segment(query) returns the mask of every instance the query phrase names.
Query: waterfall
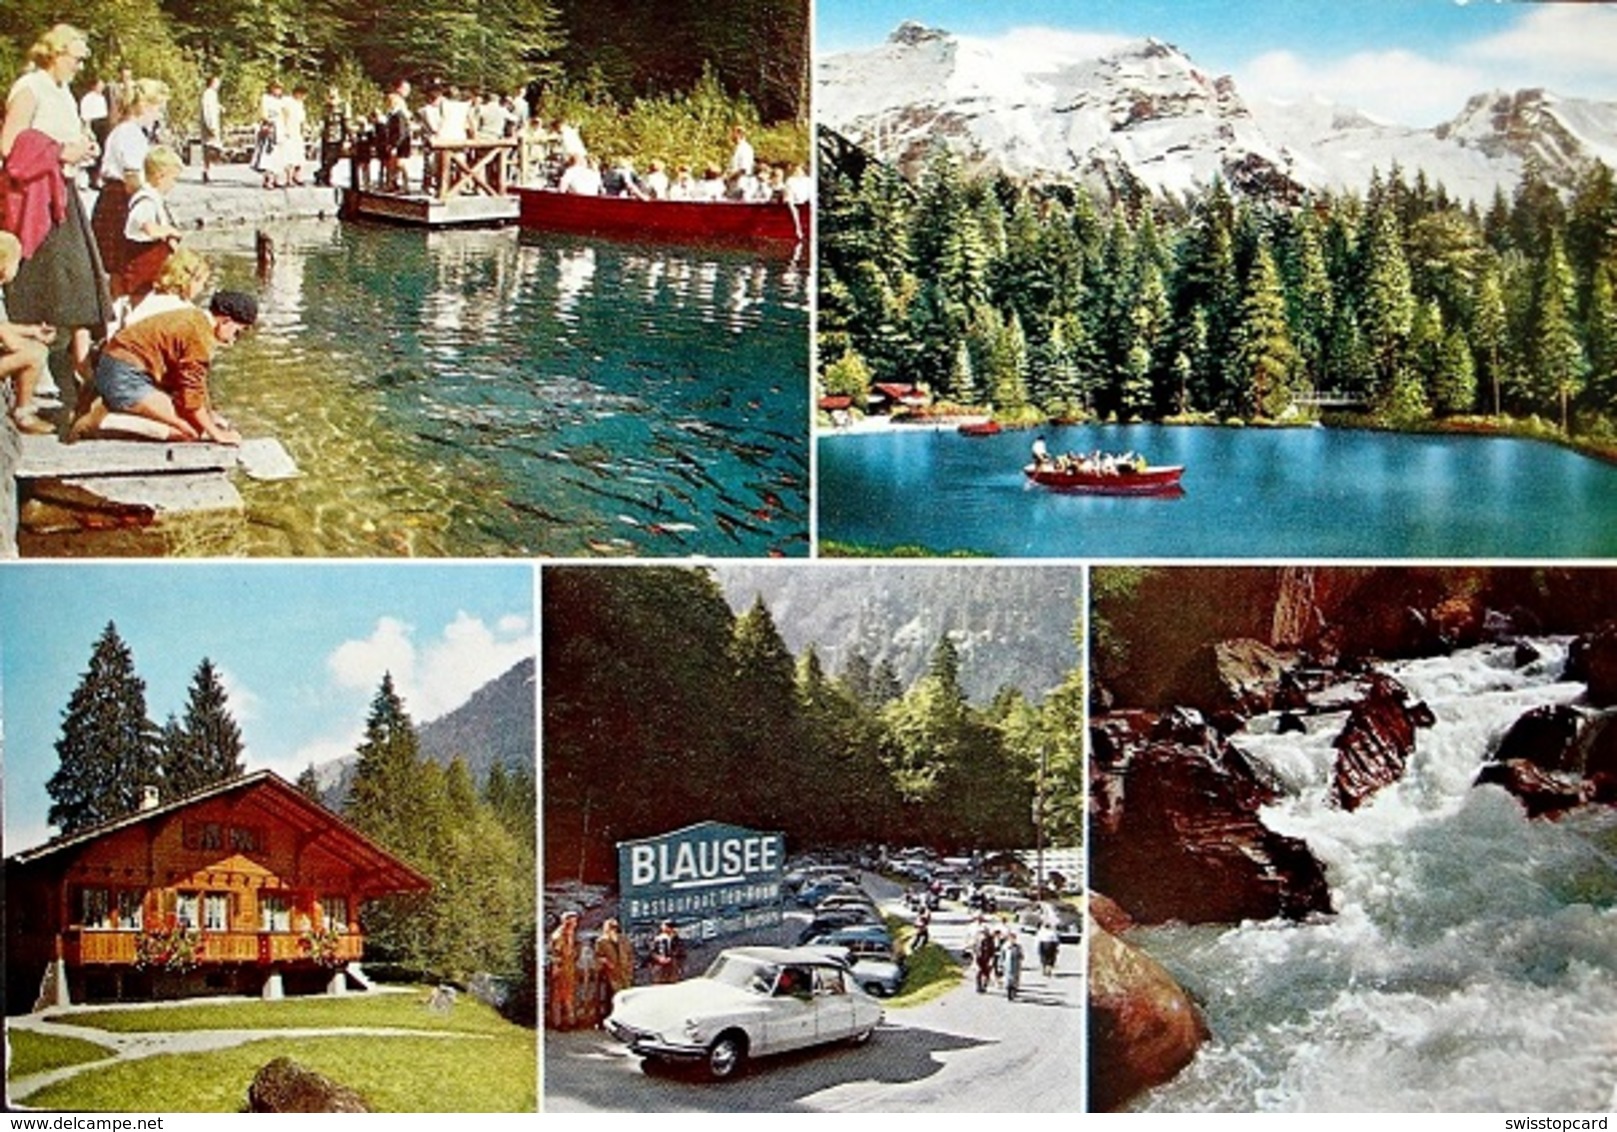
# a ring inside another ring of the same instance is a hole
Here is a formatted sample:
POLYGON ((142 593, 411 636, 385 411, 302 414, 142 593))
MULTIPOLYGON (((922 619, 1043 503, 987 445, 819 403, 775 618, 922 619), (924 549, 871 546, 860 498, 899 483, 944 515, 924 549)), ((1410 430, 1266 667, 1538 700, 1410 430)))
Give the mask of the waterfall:
POLYGON ((1179 1077, 1136 1102, 1149 1111, 1591 1111, 1617 1104, 1617 811, 1593 807, 1555 820, 1528 820, 1518 802, 1499 787, 1470 785, 1507 727, 1531 707, 1577 700, 1584 686, 1560 681, 1567 640, 1534 640, 1540 658, 1518 668, 1510 646, 1488 646, 1382 667, 1434 710, 1437 725, 1420 733, 1406 776, 1349 814, 1328 802, 1334 739, 1346 710, 1309 716, 1306 734, 1280 734, 1274 717, 1258 718, 1232 740, 1281 781, 1285 795, 1262 816, 1277 831, 1303 838, 1326 865, 1337 913, 1306 923, 1249 923, 1233 928, 1172 926, 1137 932, 1137 941, 1168 966, 1203 1004, 1215 1037, 1179 1077))

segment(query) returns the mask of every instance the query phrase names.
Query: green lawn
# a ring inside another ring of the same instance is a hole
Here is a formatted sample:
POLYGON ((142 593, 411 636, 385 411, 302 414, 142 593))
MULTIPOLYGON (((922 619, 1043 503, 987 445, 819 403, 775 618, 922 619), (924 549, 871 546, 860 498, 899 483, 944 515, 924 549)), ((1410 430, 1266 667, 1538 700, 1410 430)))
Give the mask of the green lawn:
POLYGON ((9 1029, 10 1059, 6 1067, 7 1081, 58 1068, 97 1061, 112 1055, 114 1051, 98 1044, 77 1038, 48 1034, 13 1028, 9 1029))
MULTIPOLYGON (((918 952, 908 954, 902 992, 884 1001, 884 1005, 899 1007, 915 1006, 942 996, 955 987, 964 976, 955 956, 937 943, 929 943, 918 952)), ((886 921, 900 949, 907 949, 914 934, 915 928, 908 920, 895 916, 886 916, 886 921)))
POLYGON ((220 1029, 269 1029, 350 1026, 405 1028, 461 1033, 499 1035, 517 1029, 489 1007, 464 995, 448 1013, 433 1012, 424 1005, 430 990, 422 988, 415 994, 384 993, 330 997, 295 997, 276 1001, 210 1002, 148 1010, 119 1010, 58 1015, 53 1019, 112 1032, 172 1032, 220 1029))
POLYGON ((257 1070, 277 1056, 287 1056, 359 1092, 372 1110, 402 1112, 537 1111, 538 1092, 536 1040, 534 1032, 512 1026, 500 1037, 462 1036, 391 1038, 365 1036, 267 1039, 223 1051, 156 1056, 90 1071, 26 1097, 29 1106, 84 1111, 231 1112, 244 1110, 248 1086, 257 1070))

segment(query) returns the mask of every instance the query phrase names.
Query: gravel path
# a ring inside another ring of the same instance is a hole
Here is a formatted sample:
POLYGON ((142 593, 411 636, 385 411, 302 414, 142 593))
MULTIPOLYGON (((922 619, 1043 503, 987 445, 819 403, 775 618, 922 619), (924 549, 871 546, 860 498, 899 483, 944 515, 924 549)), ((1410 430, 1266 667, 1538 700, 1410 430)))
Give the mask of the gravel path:
MULTIPOLYGON (((6 1030, 24 1030, 84 1040, 112 1049, 115 1053, 107 1058, 20 1077, 6 1082, 6 1094, 11 1104, 25 1102, 27 1097, 45 1087, 83 1072, 104 1068, 114 1063, 168 1054, 198 1053, 230 1048, 258 1040, 354 1036, 377 1037, 429 1037, 453 1039, 468 1038, 487 1040, 489 1035, 396 1027, 354 1027, 239 1029, 125 1033, 108 1031, 61 1020, 72 1016, 72 1008, 6 1018, 6 1030)), ((137 1008, 151 1009, 151 1003, 137 1008)))

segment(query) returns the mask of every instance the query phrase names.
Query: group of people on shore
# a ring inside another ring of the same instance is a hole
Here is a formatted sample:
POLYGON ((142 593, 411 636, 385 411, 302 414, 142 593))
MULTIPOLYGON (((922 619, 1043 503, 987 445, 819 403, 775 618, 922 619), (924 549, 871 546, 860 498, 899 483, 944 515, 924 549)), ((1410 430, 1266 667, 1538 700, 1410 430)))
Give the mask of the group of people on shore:
POLYGON ((175 151, 153 140, 169 99, 166 84, 125 74, 114 101, 121 119, 106 132, 104 147, 83 115, 71 86, 90 56, 87 37, 73 25, 59 24, 45 32, 29 51, 30 65, 9 91, 0 125, 0 307, 0 374, 12 378, 12 419, 26 433, 49 434, 59 427, 44 418, 43 401, 70 403, 48 366, 52 351, 65 350, 63 374, 72 386, 70 440, 109 432, 162 439, 240 443, 241 436, 212 409, 207 380, 214 353, 257 322, 257 303, 251 294, 217 291, 205 307, 197 305, 212 279, 206 262, 181 244, 182 234, 165 202, 184 165, 175 151), (91 169, 98 189, 93 211, 86 215, 77 185, 91 169))
MULTIPOLYGON (((634 985, 638 960, 634 945, 615 918, 606 919, 589 945, 579 935, 580 914, 567 910, 549 937, 545 954, 546 1026, 557 1030, 596 1027, 610 1012, 615 993, 634 985)), ((675 983, 684 977, 685 945, 672 921, 663 921, 649 946, 645 961, 653 983, 675 983)))

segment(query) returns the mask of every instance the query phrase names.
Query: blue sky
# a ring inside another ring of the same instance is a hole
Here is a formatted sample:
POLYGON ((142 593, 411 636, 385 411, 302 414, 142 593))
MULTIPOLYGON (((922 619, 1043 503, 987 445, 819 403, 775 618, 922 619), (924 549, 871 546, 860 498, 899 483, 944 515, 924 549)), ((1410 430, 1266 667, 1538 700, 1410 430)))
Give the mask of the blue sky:
POLYGON ((0 716, 4 729, 5 850, 8 854, 48 838, 46 781, 55 768, 62 713, 106 624, 112 620, 133 654, 136 671, 146 682, 147 714, 157 723, 183 711, 190 679, 205 656, 219 668, 245 741, 248 769, 268 768, 292 778, 307 765, 351 753, 383 673, 389 670, 417 724, 438 717, 462 703, 470 693, 534 652, 534 570, 526 564, 335 563, 312 565, 256 563, 36 564, 0 564, 0 716))
POLYGON ((875 46, 905 19, 975 37, 996 38, 1018 29, 1038 28, 1057 33, 1127 39, 1152 36, 1175 44, 1208 72, 1233 75, 1241 93, 1293 98, 1316 94, 1410 125, 1428 126, 1456 114, 1470 94, 1495 88, 1545 87, 1565 95, 1617 100, 1617 3, 1512 3, 1495 0, 1111 0, 1020 0, 1006 4, 979 0, 817 0, 816 52, 826 54, 875 46))

